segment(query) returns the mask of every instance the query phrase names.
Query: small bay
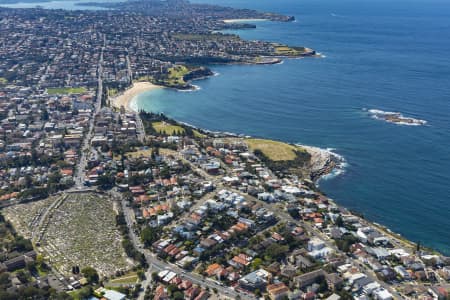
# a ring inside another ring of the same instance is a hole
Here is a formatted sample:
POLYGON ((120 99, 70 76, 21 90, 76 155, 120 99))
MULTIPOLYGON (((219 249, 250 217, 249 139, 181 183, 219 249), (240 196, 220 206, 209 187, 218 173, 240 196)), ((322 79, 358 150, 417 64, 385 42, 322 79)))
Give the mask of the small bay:
POLYGON ((261 0, 255 1, 219 0, 215 4, 256 9, 294 15, 297 22, 287 23, 255 22, 258 28, 234 32, 246 39, 260 39, 310 47, 323 54, 324 58, 289 59, 278 65, 254 66, 209 66, 220 75, 195 82, 201 89, 194 92, 183 92, 167 89, 156 90, 138 95, 136 104, 140 109, 165 113, 171 117, 206 129, 232 132, 334 149, 346 158, 348 164, 345 173, 319 181, 322 190, 339 203, 364 214, 368 219, 382 224, 414 241, 430 246, 450 255, 450 58, 450 2, 436 0, 388 1, 281 0, 277 1, 261 0), (366 109, 401 112, 404 116, 427 120, 426 126, 403 126, 372 119, 366 109))

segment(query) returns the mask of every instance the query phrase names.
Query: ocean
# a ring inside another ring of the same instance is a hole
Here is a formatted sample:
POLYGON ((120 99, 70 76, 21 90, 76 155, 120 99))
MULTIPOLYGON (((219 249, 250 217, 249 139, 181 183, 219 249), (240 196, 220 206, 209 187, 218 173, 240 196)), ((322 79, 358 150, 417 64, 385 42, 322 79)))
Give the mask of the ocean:
MULTIPOLYGON (((181 92, 165 89, 144 93, 137 97, 136 106, 145 110, 164 113, 171 117, 206 129, 231 132, 334 149, 336 153, 344 156, 348 164, 343 173, 329 176, 319 182, 321 189, 338 203, 361 213, 370 220, 387 226, 411 240, 432 247, 450 256, 450 54, 450 2, 445 0, 377 0, 276 0, 194 0, 199 2, 276 12, 295 16, 297 20, 291 23, 256 22, 257 29, 234 31, 245 39, 259 39, 310 47, 323 54, 324 58, 287 59, 282 64, 261 66, 209 66, 219 75, 194 82, 200 89, 194 92, 181 92), (367 113, 369 109, 400 112, 405 116, 428 121, 426 126, 411 126, 397 125, 374 119, 367 113)), ((47 8, 78 9, 93 8, 74 5, 90 0, 20 3, 3 6, 16 7, 33 7, 37 5, 47 8)))
POLYGON ((156 90, 139 95, 136 100, 137 107, 145 110, 164 113, 171 117, 206 129, 231 132, 334 149, 336 153, 344 156, 348 164, 343 173, 325 178, 319 182, 321 189, 338 203, 363 214, 367 219, 384 225, 413 241, 432 247, 450 256, 450 54, 450 2, 435 0, 388 1, 348 0, 282 0, 274 1, 202 0, 202 2, 282 13, 296 16, 296 23, 256 22, 257 29, 234 31, 243 38, 267 40, 313 48, 322 54, 324 58, 287 59, 282 64, 261 66, 210 66, 219 75, 194 82, 200 89, 194 92, 181 92, 168 89, 156 90), (409 126, 392 124, 369 116, 367 109, 400 112, 405 116, 428 121, 425 126, 409 126))

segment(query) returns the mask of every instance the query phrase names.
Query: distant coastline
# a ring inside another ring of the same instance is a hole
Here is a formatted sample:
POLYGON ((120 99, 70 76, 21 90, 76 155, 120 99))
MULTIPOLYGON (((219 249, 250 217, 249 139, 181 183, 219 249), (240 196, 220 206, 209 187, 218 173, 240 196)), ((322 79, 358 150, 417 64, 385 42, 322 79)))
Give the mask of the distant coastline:
POLYGON ((222 21, 225 23, 233 23, 250 22, 254 22, 271 21, 268 19, 264 19, 248 18, 244 18, 242 19, 226 19, 222 21))

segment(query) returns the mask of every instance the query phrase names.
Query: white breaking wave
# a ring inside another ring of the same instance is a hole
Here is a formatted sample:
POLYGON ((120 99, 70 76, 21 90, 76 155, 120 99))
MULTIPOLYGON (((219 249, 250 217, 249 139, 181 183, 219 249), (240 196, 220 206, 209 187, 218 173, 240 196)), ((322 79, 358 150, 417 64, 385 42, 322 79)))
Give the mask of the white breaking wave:
POLYGON ((193 89, 184 89, 186 90, 181 89, 177 89, 178 92, 195 92, 201 90, 201 87, 196 85, 192 85, 193 89))

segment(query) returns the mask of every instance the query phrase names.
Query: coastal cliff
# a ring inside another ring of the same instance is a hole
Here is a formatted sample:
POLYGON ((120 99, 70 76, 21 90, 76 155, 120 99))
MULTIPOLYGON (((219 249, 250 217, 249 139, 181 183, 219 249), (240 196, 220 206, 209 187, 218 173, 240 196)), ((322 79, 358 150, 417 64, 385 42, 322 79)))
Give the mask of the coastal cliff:
POLYGON ((333 170, 342 168, 344 162, 343 158, 328 150, 310 146, 300 145, 294 145, 278 141, 263 139, 251 139, 244 140, 249 147, 259 159, 269 166, 270 169, 277 173, 292 173, 302 178, 311 180, 315 182, 323 176, 332 172, 333 170))
POLYGON ((181 90, 194 90, 195 86, 191 84, 191 81, 208 77, 215 75, 209 68, 205 67, 194 67, 181 65, 177 65, 169 69, 158 77, 153 79, 153 83, 166 87, 181 90))
POLYGON ((187 82, 189 82, 193 80, 205 78, 211 76, 215 75, 214 74, 209 68, 205 67, 200 67, 190 71, 190 72, 183 76, 183 80, 187 82))

